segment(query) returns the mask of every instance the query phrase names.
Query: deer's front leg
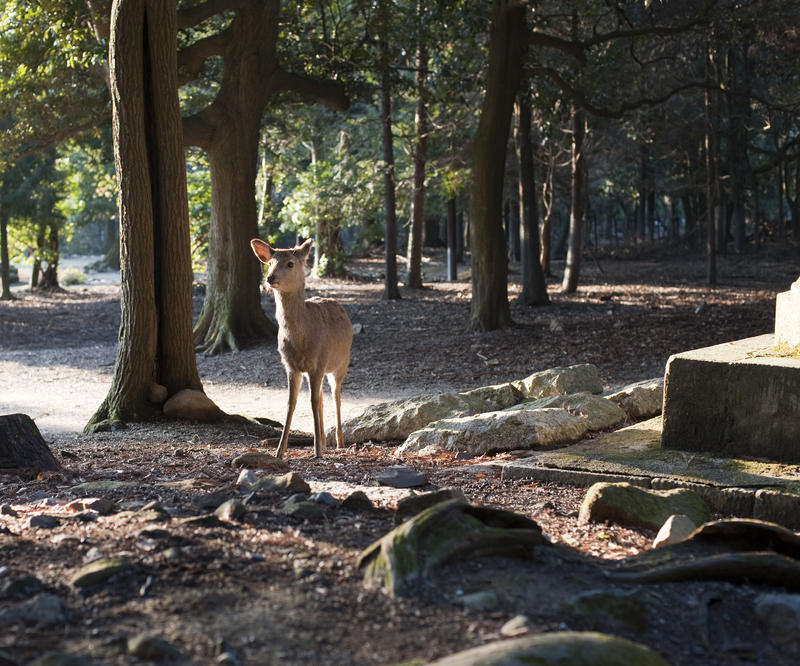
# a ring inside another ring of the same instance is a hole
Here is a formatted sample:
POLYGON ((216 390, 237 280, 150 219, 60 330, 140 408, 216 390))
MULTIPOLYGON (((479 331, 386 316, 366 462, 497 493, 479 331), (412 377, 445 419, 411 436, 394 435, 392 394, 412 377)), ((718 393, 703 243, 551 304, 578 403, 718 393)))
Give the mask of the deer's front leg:
POLYGON ((287 449, 290 427, 302 378, 302 373, 295 371, 287 371, 288 396, 287 411, 284 426, 275 456, 278 458, 283 458, 287 449))
POLYGON ((311 397, 312 412, 314 420, 314 453, 317 458, 321 458, 325 450, 325 436, 323 422, 322 386, 323 374, 309 375, 309 386, 311 397))

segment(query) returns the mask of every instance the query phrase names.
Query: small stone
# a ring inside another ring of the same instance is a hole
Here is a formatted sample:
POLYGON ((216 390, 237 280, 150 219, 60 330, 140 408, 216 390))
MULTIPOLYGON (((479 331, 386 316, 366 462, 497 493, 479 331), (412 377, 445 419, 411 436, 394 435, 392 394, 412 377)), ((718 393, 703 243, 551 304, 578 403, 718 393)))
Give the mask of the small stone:
POLYGON ((149 390, 148 397, 149 402, 153 404, 159 405, 165 402, 168 397, 168 388, 158 383, 152 383, 149 390))
POLYGON ((461 490, 457 488, 446 488, 434 492, 419 494, 412 494, 399 500, 397 506, 394 517, 395 524, 399 524, 419 513, 429 507, 440 502, 452 499, 459 499, 466 502, 466 498, 461 490))
POLYGON ((427 479, 423 474, 409 467, 403 466, 393 466, 379 472, 374 476, 375 480, 381 485, 397 488, 408 488, 422 486, 427 484, 427 479))
POLYGON ((116 504, 111 500, 104 498, 89 498, 83 500, 84 509, 94 511, 103 516, 113 514, 117 509, 116 504))
POLYGON ((666 521, 659 531, 653 543, 653 548, 664 546, 683 541, 689 537, 697 528, 693 521, 687 516, 682 514, 672 514, 666 521))
POLYGON ((370 511, 375 508, 372 502, 366 494, 362 491, 358 490, 353 492, 340 503, 340 508, 343 509, 355 512, 361 512, 370 511))
POLYGON ((500 635, 507 638, 514 638, 531 632, 534 628, 533 624, 528 616, 521 614, 515 616, 502 625, 499 631, 500 635))
POLYGON ((238 521, 246 514, 246 507, 242 502, 236 499, 229 499, 218 506, 214 513, 218 517, 224 520, 233 521, 238 521))
POLYGON ((58 597, 47 593, 43 593, 25 601, 15 607, 8 609, 0 614, 0 623, 4 624, 18 622, 43 626, 49 626, 66 622, 67 618, 67 609, 58 597))
POLYGON ((60 523, 59 519, 54 516, 46 514, 40 514, 38 515, 31 516, 28 522, 28 526, 32 528, 51 529, 57 527, 60 523))
POLYGON ((0 507, 0 515, 6 515, 12 517, 18 517, 19 514, 13 508, 10 504, 2 504, 0 507))
POLYGON ((94 561, 80 569, 71 579, 70 583, 73 587, 82 588, 102 583, 114 576, 120 573, 130 570, 133 566, 129 561, 119 558, 103 558, 94 561))
POLYGON ((299 492, 310 493, 310 487, 308 483, 303 480, 301 476, 294 472, 287 472, 289 473, 276 477, 271 476, 261 479, 252 485, 251 489, 256 492, 261 491, 283 491, 295 493, 299 492))
POLYGON ((235 653, 230 650, 226 650, 218 655, 214 663, 221 665, 226 666, 241 666, 241 661, 237 658, 235 653))
POLYGON ((284 502, 281 508, 281 513, 299 520, 319 520, 325 517, 325 513, 323 507, 319 504, 308 500, 298 499, 294 495, 284 502))
POLYGON ((199 495, 195 500, 195 505, 202 511, 206 512, 215 510, 223 504, 228 499, 227 495, 223 493, 212 492, 199 495))
POLYGON ((234 458, 231 462, 232 467, 240 468, 244 467, 254 469, 283 470, 289 469, 286 461, 264 452, 254 451, 248 451, 234 458))
POLYGON ((308 498, 308 500, 326 506, 335 508, 339 506, 340 502, 328 492, 321 492, 312 494, 308 498))
POLYGON ((131 638, 127 642, 128 653, 140 659, 151 661, 162 661, 175 659, 181 656, 181 654, 177 647, 160 637, 146 634, 141 634, 131 638))
POLYGON ((238 477, 236 482, 236 486, 241 486, 248 487, 254 485, 258 480, 258 478, 254 472, 250 469, 245 469, 241 470, 238 477))

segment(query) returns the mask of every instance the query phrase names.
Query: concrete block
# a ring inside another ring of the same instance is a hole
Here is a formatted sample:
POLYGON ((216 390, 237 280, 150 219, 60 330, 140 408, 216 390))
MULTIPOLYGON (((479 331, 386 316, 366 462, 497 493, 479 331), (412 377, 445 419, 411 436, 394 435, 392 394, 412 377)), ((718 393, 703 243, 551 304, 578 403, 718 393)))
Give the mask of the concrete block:
POLYGON ((770 334, 674 355, 668 361, 665 380, 662 439, 661 448, 703 452, 732 457, 749 456, 784 462, 800 463, 800 358, 774 356, 774 337, 770 334))

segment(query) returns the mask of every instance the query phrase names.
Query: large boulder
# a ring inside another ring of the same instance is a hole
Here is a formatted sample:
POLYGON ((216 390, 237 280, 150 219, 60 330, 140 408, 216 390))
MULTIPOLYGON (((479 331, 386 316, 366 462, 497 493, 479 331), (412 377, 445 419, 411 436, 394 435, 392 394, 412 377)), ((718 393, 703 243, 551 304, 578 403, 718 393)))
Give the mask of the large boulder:
MULTIPOLYGON (((573 366, 559 367, 535 373, 524 379, 498 385, 482 387, 465 392, 420 396, 370 406, 362 414, 343 423, 344 438, 349 444, 369 441, 403 441, 412 433, 436 421, 504 410, 525 400, 579 392, 600 393, 603 388, 596 367, 587 363, 573 366)), ((332 430, 328 432, 329 441, 333 435, 332 430)))
POLYGON ((428 666, 521 666, 533 664, 544 666, 628 666, 667 666, 668 662, 647 646, 623 638, 595 632, 564 631, 533 635, 509 640, 498 641, 463 651, 429 663, 428 666))
POLYGON ((600 482, 590 487, 584 499, 579 514, 579 522, 583 523, 608 521, 635 528, 659 530, 672 514, 684 514, 697 526, 710 520, 710 513, 705 503, 698 494, 690 490, 682 488, 660 491, 641 488, 625 482, 612 483, 600 482))
POLYGON ((661 414, 663 403, 664 379, 660 377, 631 384, 609 392, 604 396, 609 400, 615 403, 634 421, 645 420, 661 414))
POLYGON ((598 396, 586 393, 547 397, 521 403, 505 410, 437 421, 418 431, 412 433, 398 449, 397 455, 413 454, 426 455, 444 452, 457 452, 475 456, 491 452, 521 449, 546 449, 564 446, 581 441, 588 433, 617 427, 625 421, 626 415, 615 403, 598 396))
POLYGON ((444 419, 433 423, 422 429, 412 433, 398 449, 397 455, 415 454, 428 455, 444 452, 457 452, 475 456, 491 452, 520 449, 542 449, 559 447, 579 441, 587 434, 589 429, 586 420, 563 409, 551 408, 550 409, 497 411, 467 417, 444 419))

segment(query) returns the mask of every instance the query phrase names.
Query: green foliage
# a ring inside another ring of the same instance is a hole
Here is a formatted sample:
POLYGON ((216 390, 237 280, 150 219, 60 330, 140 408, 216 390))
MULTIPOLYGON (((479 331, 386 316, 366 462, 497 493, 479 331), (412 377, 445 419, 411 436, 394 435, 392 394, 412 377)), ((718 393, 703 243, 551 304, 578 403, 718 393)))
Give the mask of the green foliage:
POLYGON ((204 270, 204 265, 207 258, 211 210, 211 198, 209 166, 207 157, 202 150, 190 147, 186 152, 186 173, 187 181, 191 242, 192 264, 195 271, 204 270))

